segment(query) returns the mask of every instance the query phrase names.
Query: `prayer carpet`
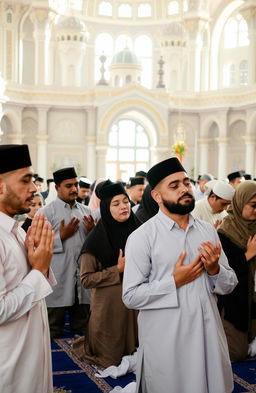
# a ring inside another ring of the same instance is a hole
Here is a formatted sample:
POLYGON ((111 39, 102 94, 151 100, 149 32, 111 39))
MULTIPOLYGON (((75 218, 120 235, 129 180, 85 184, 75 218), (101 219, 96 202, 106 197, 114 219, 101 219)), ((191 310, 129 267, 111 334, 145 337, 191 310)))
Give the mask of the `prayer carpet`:
POLYGON ((52 342, 53 379, 54 392, 73 393, 108 393, 117 385, 123 387, 135 380, 134 374, 129 374, 123 377, 117 379, 107 378, 98 378, 94 375, 98 370, 102 370, 102 368, 80 361, 78 357, 73 353, 71 345, 72 343, 72 338, 60 338, 62 339, 57 339, 52 342))
MULTIPOLYGON (((53 377, 54 393, 108 393, 116 386, 122 386, 122 387, 135 380, 134 374, 129 374, 118 379, 106 378, 98 378, 94 375, 100 368, 96 366, 80 361, 78 357, 73 353, 71 345, 73 335, 70 333, 68 324, 67 322, 63 337, 52 342, 53 377)), ((233 393, 256 393, 256 358, 255 358, 241 362, 233 362, 232 366, 234 378, 234 389, 233 393)))

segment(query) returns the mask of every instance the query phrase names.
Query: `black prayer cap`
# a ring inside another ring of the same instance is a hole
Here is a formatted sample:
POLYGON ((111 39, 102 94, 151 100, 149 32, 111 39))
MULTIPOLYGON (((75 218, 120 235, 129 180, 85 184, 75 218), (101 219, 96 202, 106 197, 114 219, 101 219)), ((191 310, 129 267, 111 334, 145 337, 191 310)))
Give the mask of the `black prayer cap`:
POLYGON ((135 173, 135 177, 139 176, 140 177, 146 178, 147 174, 146 172, 141 170, 142 171, 138 171, 135 173))
POLYGON ((77 175, 74 167, 66 167, 68 168, 63 168, 54 172, 53 175, 54 180, 55 184, 59 184, 63 181, 68 179, 72 179, 77 177, 77 175))
POLYGON ((79 181, 79 187, 82 188, 90 188, 91 184, 91 182, 88 178, 84 177, 81 177, 79 181))
POLYGON ((42 177, 38 176, 37 176, 34 181, 38 181, 42 183, 44 182, 44 179, 42 177))
POLYGON ((32 165, 29 152, 28 145, 25 144, 21 145, 15 144, 10 144, 8 145, 0 145, 0 174, 23 168, 29 167, 32 165))
POLYGON ((145 178, 143 177, 130 177, 128 185, 128 187, 131 187, 137 185, 144 185, 145 183, 145 178))
POLYGON ((231 181, 237 178, 245 176, 243 175, 245 174, 240 171, 235 171, 237 172, 233 172, 227 175, 229 181, 231 181))
POLYGON ((109 180, 107 180, 101 186, 99 190, 98 191, 99 198, 100 200, 104 200, 109 198, 113 198, 115 195, 124 194, 128 195, 127 194, 121 182, 118 182, 114 183, 109 180))
POLYGON ((148 171, 147 175, 147 179, 152 189, 163 179, 171 174, 178 172, 186 172, 186 171, 181 164, 177 157, 172 157, 170 158, 160 162, 155 165, 148 171))

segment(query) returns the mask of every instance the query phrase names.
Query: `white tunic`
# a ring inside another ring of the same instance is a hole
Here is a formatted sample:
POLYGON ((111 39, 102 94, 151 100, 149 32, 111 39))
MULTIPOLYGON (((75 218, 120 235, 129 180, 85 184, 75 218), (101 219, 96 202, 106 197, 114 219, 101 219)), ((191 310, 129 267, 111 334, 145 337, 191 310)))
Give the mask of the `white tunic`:
POLYGON ((202 199, 196 201, 194 210, 193 210, 191 214, 192 214, 194 218, 200 219, 214 225, 218 219, 219 220, 222 221, 223 219, 227 214, 225 210, 220 213, 213 213, 210 205, 207 196, 202 199))
POLYGON ((199 278, 177 289, 173 277, 173 270, 178 257, 182 251, 186 251, 185 265, 190 262, 198 255, 198 248, 202 241, 210 241, 215 244, 219 240, 216 230, 210 224, 194 219, 190 216, 187 231, 180 229, 176 223, 160 211, 157 215, 150 219, 131 234, 128 239, 125 252, 126 258, 123 286, 123 301, 127 307, 140 310, 138 321, 139 329, 139 345, 138 362, 136 375, 137 381, 137 392, 150 393, 230 393, 233 389, 233 380, 226 339, 216 304, 215 293, 223 294, 230 293, 237 284, 237 279, 233 270, 229 267, 226 256, 222 250, 219 262, 221 267, 218 275, 212 277, 205 272, 199 278))
POLYGON ((24 244, 25 233, 12 218, 0 212, 0 387, 1 393, 52 393, 52 374, 50 341, 47 311, 44 298, 52 292, 51 285, 55 285, 56 281, 50 271, 49 280, 38 270, 31 270, 27 262, 27 254, 24 244))
POLYGON ((79 256, 84 242, 87 236, 84 229, 83 216, 92 214, 90 209, 86 206, 76 202, 72 208, 66 203, 57 197, 56 199, 43 208, 39 210, 37 214, 43 213, 51 224, 55 234, 53 256, 51 266, 58 283, 55 287, 53 292, 46 300, 47 307, 60 307, 71 306, 75 304, 75 288, 77 285, 79 304, 90 304, 90 293, 88 289, 81 287, 80 280, 80 275, 79 256), (60 238, 60 234, 59 229, 61 220, 64 219, 66 226, 75 216, 80 219, 78 230, 70 237, 63 242, 60 238))

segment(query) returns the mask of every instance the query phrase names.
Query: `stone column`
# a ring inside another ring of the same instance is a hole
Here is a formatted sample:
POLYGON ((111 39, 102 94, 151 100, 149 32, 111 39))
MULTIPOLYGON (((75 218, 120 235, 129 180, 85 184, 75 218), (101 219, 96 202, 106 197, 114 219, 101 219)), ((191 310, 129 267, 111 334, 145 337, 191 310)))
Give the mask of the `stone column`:
POLYGON ((96 110, 94 107, 90 107, 86 109, 86 143, 86 175, 89 179, 93 180, 96 179, 96 167, 97 167, 95 151, 96 147, 96 110))
POLYGON ((229 139, 230 138, 216 138, 216 140, 218 143, 219 150, 218 159, 218 179, 221 179, 219 180, 226 178, 227 174, 226 166, 227 162, 227 147, 229 139))
POLYGON ((37 142, 37 173, 42 177, 45 179, 46 179, 47 175, 47 145, 48 135, 38 135, 36 136, 37 142))
POLYGON ((47 176, 47 142, 48 138, 47 131, 47 113, 49 108, 47 107, 39 107, 38 110, 38 133, 36 137, 37 141, 37 173, 39 173, 45 180, 47 176))
POLYGON ((245 156, 245 169, 246 173, 251 174, 252 174, 254 178, 255 174, 255 152, 256 142, 256 138, 252 136, 244 136, 243 138, 245 142, 246 149, 245 156))
POLYGON ((191 91, 201 91, 201 66, 202 60, 201 62, 203 43, 202 38, 202 34, 206 26, 207 21, 198 17, 194 18, 188 17, 184 19, 184 25, 187 30, 189 34, 188 51, 189 59, 188 70, 189 74, 188 83, 188 89, 191 91))
POLYGON ((242 15, 245 19, 248 25, 248 34, 249 44, 250 46, 248 50, 248 62, 249 66, 248 71, 248 85, 253 85, 256 81, 256 7, 254 6, 249 6, 248 8, 244 8, 241 12, 242 15))
POLYGON ((94 136, 86 136, 86 176, 92 181, 96 179, 96 167, 97 165, 95 152, 96 148, 96 137, 94 136))
POLYGON ((208 167, 209 149, 209 145, 210 139, 206 138, 200 138, 199 140, 198 138, 199 148, 199 169, 198 173, 201 175, 208 172, 208 167))
POLYGON ((170 157, 171 155, 171 147, 166 147, 160 146, 158 147, 151 147, 151 166, 149 166, 149 168, 157 163, 166 159, 170 157))
POLYGON ((106 162, 107 146, 105 145, 97 145, 96 148, 96 161, 97 159, 96 166, 96 177, 94 178, 101 178, 105 179, 106 177, 106 162))
POLYGON ((46 43, 49 37, 48 28, 49 21, 48 16, 48 11, 42 8, 42 9, 38 8, 33 10, 30 15, 30 18, 34 25, 35 56, 35 85, 44 85, 46 81, 46 71, 48 68, 48 52, 46 47, 46 43))
POLYGON ((8 139, 10 140, 11 144, 22 144, 23 142, 23 140, 24 134, 20 133, 11 133, 13 134, 8 134, 8 139))

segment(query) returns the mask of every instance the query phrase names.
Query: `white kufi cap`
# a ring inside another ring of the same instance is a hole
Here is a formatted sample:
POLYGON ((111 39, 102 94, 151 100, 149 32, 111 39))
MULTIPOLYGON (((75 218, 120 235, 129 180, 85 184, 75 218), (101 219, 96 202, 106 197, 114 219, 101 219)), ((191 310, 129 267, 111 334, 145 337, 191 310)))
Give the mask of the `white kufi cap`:
POLYGON ((213 193, 222 199, 229 200, 231 201, 233 198, 235 191, 235 189, 229 184, 221 180, 217 180, 213 186, 212 189, 213 193))

